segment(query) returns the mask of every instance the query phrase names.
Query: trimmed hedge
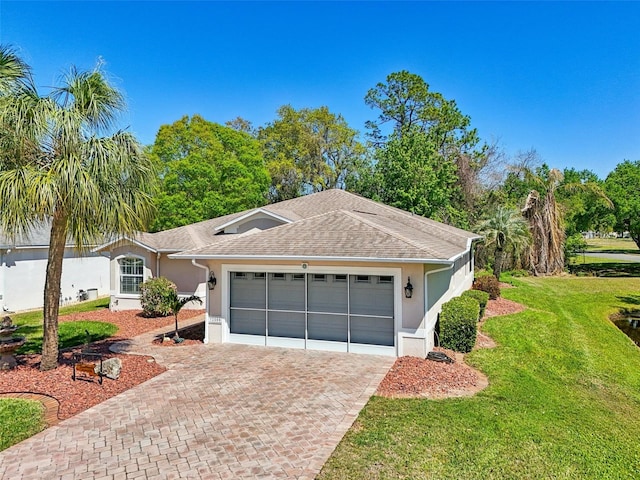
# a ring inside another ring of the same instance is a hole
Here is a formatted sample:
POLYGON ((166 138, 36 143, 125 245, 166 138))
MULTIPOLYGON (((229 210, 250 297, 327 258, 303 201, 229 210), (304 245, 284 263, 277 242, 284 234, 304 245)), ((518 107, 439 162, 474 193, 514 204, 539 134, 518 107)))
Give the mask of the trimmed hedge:
POLYGON ((491 275, 489 276, 483 276, 475 279, 473 283, 473 289, 483 291, 489 294, 490 299, 494 300, 500 297, 500 288, 498 279, 495 276, 491 275))
POLYGON ((479 304, 480 308, 479 319, 483 318, 486 306, 489 299, 489 293, 479 290, 468 290, 463 292, 461 296, 464 297, 469 297, 475 299, 479 304))
POLYGON ((440 345, 445 348, 464 353, 470 352, 475 344, 477 332, 477 324, 479 316, 480 307, 478 301, 470 297, 456 297, 443 304, 440 316, 440 345))
POLYGON ((171 292, 177 292, 177 286, 165 277, 156 277, 145 281, 141 286, 141 293, 140 300, 143 311, 143 315, 148 317, 169 316, 172 312, 171 292))

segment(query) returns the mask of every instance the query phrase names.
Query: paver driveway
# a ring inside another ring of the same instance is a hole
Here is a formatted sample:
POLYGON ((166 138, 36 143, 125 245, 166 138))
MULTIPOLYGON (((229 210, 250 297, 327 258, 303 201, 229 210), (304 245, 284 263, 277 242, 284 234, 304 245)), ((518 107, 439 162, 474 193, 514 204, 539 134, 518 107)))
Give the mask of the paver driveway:
POLYGON ((76 479, 163 478, 314 478, 392 364, 394 359, 374 356, 232 345, 161 348, 160 361, 170 367, 168 372, 92 408, 0 453, 0 478, 76 479))

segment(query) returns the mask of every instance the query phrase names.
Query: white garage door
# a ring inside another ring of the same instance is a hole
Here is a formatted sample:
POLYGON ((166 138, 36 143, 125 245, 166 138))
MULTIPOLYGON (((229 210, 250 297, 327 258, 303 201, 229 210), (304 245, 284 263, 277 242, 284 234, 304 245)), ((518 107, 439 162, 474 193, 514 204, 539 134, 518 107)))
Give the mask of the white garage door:
POLYGON ((396 355, 394 320, 394 276, 337 274, 269 273, 230 272, 230 342, 290 347, 392 355, 396 355))

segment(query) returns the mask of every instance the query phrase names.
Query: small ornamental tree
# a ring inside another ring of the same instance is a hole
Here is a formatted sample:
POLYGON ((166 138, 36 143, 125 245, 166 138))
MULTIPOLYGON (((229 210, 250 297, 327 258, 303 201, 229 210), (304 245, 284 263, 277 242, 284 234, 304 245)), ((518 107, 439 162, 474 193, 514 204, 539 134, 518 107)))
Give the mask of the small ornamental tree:
POLYGON ((170 307, 171 312, 175 318, 175 331, 173 339, 177 343, 183 342, 179 336, 178 331, 178 316, 181 309, 188 303, 193 302, 197 302, 202 305, 202 301, 199 296, 193 295, 188 297, 180 298, 176 290, 171 290, 168 296, 168 300, 170 307))
POLYGON ((443 304, 440 316, 440 345, 445 348, 464 353, 470 352, 476 342, 477 330, 477 325, 480 309, 479 303, 475 299, 468 297, 456 297, 443 304))

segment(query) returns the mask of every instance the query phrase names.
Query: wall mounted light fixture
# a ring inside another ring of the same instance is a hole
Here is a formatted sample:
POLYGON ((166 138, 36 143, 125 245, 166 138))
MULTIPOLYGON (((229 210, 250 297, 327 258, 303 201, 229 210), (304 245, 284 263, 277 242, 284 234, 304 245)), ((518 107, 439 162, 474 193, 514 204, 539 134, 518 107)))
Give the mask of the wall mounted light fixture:
POLYGON ((212 271, 207 282, 209 290, 214 290, 214 289, 217 284, 217 280, 214 273, 212 271))
POLYGON ((405 287, 404 286, 405 296, 407 298, 412 298, 413 286, 410 281, 410 277, 408 277, 408 281, 405 287))

